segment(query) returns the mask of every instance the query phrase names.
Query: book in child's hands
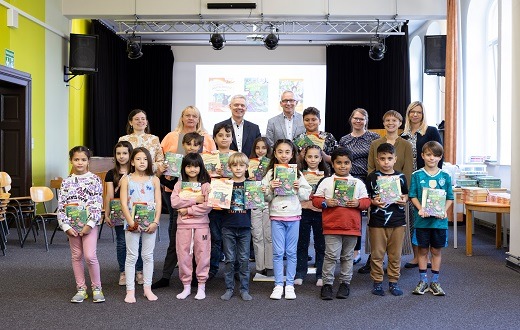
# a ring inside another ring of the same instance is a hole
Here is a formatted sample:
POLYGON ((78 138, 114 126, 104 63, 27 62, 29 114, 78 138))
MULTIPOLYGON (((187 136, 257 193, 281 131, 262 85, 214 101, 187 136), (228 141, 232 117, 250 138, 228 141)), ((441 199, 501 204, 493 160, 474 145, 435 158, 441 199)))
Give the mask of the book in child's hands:
POLYGON ((446 215, 446 209, 445 211, 446 203, 446 191, 442 189, 423 188, 422 197, 422 207, 424 211, 427 215, 436 217, 440 217, 444 218, 446 215))
POLYGON ((251 158, 249 164, 248 170, 249 174, 250 177, 257 181, 261 181, 265 172, 265 171, 269 164, 270 160, 269 158, 265 157, 262 157, 258 158, 251 158))
POLYGON ((274 169, 274 179, 281 181, 281 186, 274 189, 274 194, 280 196, 285 196, 294 195, 295 193, 293 188, 294 182, 297 178, 297 164, 275 164, 274 169))
POLYGON ((65 204, 64 208, 66 216, 69 221, 70 226, 79 234, 88 221, 88 212, 85 206, 78 203, 65 204))
POLYGON ((183 156, 184 155, 170 152, 166 152, 165 155, 165 162, 168 166, 164 174, 165 175, 176 177, 181 177, 181 170, 180 172, 183 156))
POLYGON ((305 134, 304 134, 300 136, 296 138, 295 137, 294 143, 301 149, 314 144, 314 143, 309 137, 309 135, 305 134))
POLYGON ((123 225, 125 219, 122 211, 120 199, 118 198, 110 199, 109 208, 110 206, 109 215, 113 226, 118 226, 123 225))
POLYGON ((245 209, 254 209, 258 208, 262 209, 265 207, 264 194, 262 190, 262 186, 261 181, 244 181, 245 197, 245 209))
POLYGON ((217 169, 220 169, 221 167, 219 152, 215 152, 205 152, 201 153, 201 156, 203 160, 205 167, 208 172, 210 176, 214 177, 218 176, 217 169))
POLYGON ((399 176, 394 175, 392 176, 382 176, 378 177, 377 181, 377 185, 379 189, 379 193, 380 201, 388 205, 396 202, 401 199, 401 182, 399 176))
POLYGON ((325 172, 317 170, 319 171, 304 170, 303 173, 304 176, 307 181, 312 188, 312 191, 314 191, 318 182, 324 177, 324 173, 325 172))
POLYGON ((132 216, 133 220, 138 222, 142 229, 147 229, 150 224, 154 221, 155 217, 155 203, 139 202, 133 203, 132 212, 132 216))
POLYGON ((356 183, 354 180, 349 180, 345 178, 334 178, 334 187, 333 198, 338 201, 338 206, 342 206, 345 207, 348 201, 354 200, 354 196, 356 183))
POLYGON ((195 198, 202 195, 201 183, 199 182, 181 182, 181 189, 179 193, 179 197, 185 199, 190 199, 195 198))
POLYGON ((307 136, 310 141, 312 141, 313 144, 318 146, 323 150, 325 139, 318 134, 314 133, 310 134, 307 135, 307 136))
POLYGON ((233 175, 228 165, 228 161, 229 159, 230 153, 219 153, 219 158, 221 165, 222 173, 222 177, 227 178, 232 178, 233 175))
POLYGON ((230 209, 232 193, 233 189, 233 181, 226 178, 211 178, 211 191, 208 198, 208 206, 212 206, 213 208, 230 209))

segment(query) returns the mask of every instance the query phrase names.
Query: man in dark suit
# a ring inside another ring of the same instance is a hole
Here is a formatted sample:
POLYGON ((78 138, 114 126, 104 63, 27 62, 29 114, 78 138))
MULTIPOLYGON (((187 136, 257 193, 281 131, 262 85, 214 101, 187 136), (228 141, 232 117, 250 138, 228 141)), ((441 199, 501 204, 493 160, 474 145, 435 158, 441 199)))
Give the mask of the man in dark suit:
POLYGON ((283 113, 269 119, 266 132, 266 137, 271 147, 273 147, 275 142, 280 139, 288 139, 292 141, 298 135, 306 132, 303 122, 303 118, 301 114, 295 112, 295 107, 298 101, 296 100, 293 92, 290 91, 286 91, 282 93, 280 105, 282 107, 283 113))
POLYGON ((244 153, 249 157, 251 153, 253 145, 255 139, 261 136, 259 126, 255 124, 243 119, 245 113, 247 109, 245 96, 241 95, 235 95, 230 99, 229 105, 233 117, 215 125, 218 125, 224 123, 233 125, 233 140, 231 144, 230 149, 244 153))

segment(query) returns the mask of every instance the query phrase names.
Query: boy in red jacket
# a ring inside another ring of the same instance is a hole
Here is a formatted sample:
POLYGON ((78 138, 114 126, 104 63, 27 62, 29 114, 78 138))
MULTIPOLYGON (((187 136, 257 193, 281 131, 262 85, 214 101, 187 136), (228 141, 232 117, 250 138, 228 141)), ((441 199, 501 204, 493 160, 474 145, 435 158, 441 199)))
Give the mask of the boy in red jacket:
POLYGON ((350 175, 352 163, 352 152, 345 148, 338 148, 331 153, 332 164, 335 174, 322 180, 318 185, 312 199, 313 206, 323 209, 322 219, 323 223, 323 233, 325 237, 325 256, 323 266, 323 286, 321 290, 321 300, 333 300, 333 294, 332 285, 334 281, 334 272, 337 258, 340 258, 340 285, 336 295, 337 299, 346 299, 350 292, 350 283, 353 272, 353 254, 357 239, 361 234, 361 211, 369 208, 370 202, 365 185, 362 181, 350 175), (335 181, 346 180, 349 186, 352 182, 352 188, 338 189, 335 181), (339 194, 348 195, 348 199, 338 199, 339 194))

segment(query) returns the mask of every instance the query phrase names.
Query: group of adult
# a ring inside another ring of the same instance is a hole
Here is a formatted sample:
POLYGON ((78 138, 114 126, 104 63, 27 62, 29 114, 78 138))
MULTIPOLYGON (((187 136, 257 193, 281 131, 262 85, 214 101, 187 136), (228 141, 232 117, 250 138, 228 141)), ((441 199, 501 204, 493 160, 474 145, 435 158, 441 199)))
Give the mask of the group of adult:
MULTIPOLYGON (((271 147, 279 139, 294 140, 306 134, 317 134, 325 140, 322 152, 323 159, 330 164, 330 153, 339 146, 350 149, 353 155, 351 175, 364 181, 369 172, 377 168, 376 155, 375 151, 380 144, 387 142, 395 145, 397 157, 396 170, 403 172, 409 181, 412 172, 424 166, 424 161, 420 155, 423 144, 432 140, 442 143, 440 135, 436 127, 427 125, 423 104, 417 100, 408 106, 405 117, 404 131, 399 136, 399 130, 404 120, 399 112, 391 110, 384 114, 383 123, 386 133, 383 137, 368 130, 368 112, 360 108, 353 110, 349 118, 351 132, 337 141, 332 134, 318 130, 321 120, 319 109, 312 107, 305 109, 303 115, 295 112, 298 101, 292 91, 284 91, 281 96, 280 105, 283 112, 268 120, 265 137, 271 147)), ((182 141, 185 134, 195 132, 204 137, 203 151, 213 151, 217 149, 212 137, 204 128, 200 112, 195 106, 188 106, 182 111, 177 127, 160 141, 158 137, 151 134, 145 111, 137 109, 129 113, 127 127, 127 134, 119 139, 131 142, 133 147, 144 147, 148 149, 153 158, 154 172, 163 173, 166 169, 164 162, 164 153, 169 152, 183 154, 182 141)), ((247 110, 246 97, 242 95, 235 95, 230 100, 229 105, 231 117, 216 125, 224 123, 233 125, 231 150, 242 152, 249 156, 252 151, 254 140, 262 136, 258 125, 244 119, 247 110)), ((171 194, 167 181, 162 180, 164 187, 163 195, 170 214, 169 235, 170 241, 163 269, 162 281, 169 280, 177 262, 175 250, 176 224, 175 213, 169 202, 171 194)), ((355 263, 360 262, 361 237, 359 237, 354 256, 355 263)), ((417 247, 413 245, 414 259, 404 266, 409 268, 417 266, 417 247)), ((367 259, 366 265, 360 268, 359 272, 367 274, 370 270, 370 263, 367 259)), ((409 255, 410 235, 406 239, 403 252, 409 255)), ((413 218, 409 217, 410 234, 413 232, 413 218)))

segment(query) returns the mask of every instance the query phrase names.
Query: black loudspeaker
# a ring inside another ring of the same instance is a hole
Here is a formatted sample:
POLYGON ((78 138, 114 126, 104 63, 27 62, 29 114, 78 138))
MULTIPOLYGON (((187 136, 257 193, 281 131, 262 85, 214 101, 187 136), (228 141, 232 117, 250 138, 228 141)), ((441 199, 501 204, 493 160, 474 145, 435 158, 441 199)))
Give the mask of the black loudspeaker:
POLYGON ((97 54, 98 44, 98 35, 70 34, 70 41, 69 64, 69 71, 73 74, 79 75, 96 73, 98 70, 97 54))
POLYGON ((424 73, 431 75, 445 76, 446 54, 446 35, 428 35, 424 37, 425 52, 424 69, 424 73))

